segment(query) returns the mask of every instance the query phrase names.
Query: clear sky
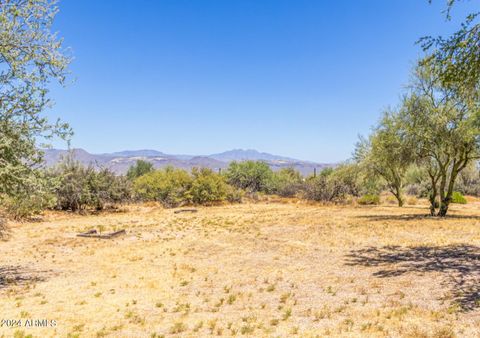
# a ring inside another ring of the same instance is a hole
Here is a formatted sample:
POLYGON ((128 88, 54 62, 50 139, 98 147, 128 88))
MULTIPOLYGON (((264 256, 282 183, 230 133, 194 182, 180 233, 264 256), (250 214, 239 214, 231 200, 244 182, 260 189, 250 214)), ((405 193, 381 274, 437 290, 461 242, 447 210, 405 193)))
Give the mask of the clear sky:
POLYGON ((420 36, 450 33, 473 4, 461 4, 454 12, 454 21, 447 22, 441 12, 446 0, 437 0, 430 6, 427 0, 109 0, 62 0, 55 27, 75 56, 71 69, 75 82, 66 88, 55 88, 52 93, 56 105, 49 113, 70 123, 76 132, 71 145, 95 153, 109 152, 130 149, 154 149, 169 153, 208 154, 236 148, 250 148, 281 155, 322 162, 336 162, 349 158, 359 134, 367 134, 385 107, 397 104, 402 89, 408 82, 410 69, 422 51, 415 42, 420 36))

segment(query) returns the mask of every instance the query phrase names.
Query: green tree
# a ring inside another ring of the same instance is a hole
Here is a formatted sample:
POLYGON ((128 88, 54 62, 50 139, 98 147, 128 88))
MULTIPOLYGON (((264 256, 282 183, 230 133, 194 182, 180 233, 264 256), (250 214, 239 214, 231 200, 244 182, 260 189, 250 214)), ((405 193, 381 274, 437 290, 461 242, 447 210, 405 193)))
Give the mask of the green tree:
POLYGON ((415 78, 409 95, 404 102, 404 107, 401 111, 401 117, 405 132, 409 135, 411 148, 415 154, 420 164, 426 168, 431 182, 430 205, 431 215, 435 214, 438 205, 438 216, 446 216, 453 194, 456 180, 461 171, 466 168, 468 164, 479 158, 480 129, 478 104, 450 87, 445 86, 439 75, 439 70, 431 65, 421 64, 416 70, 415 78))
MULTIPOLYGON (((456 32, 447 37, 432 37, 430 36, 421 38, 420 42, 424 50, 428 53, 421 62, 425 64, 435 64, 439 71, 439 80, 443 83, 441 84, 464 94, 462 95, 472 96, 478 98, 478 91, 480 83, 480 24, 478 20, 480 12, 474 12, 469 14, 456 32)), ((455 0, 447 0, 447 19, 451 18, 450 14, 454 5, 461 1, 455 0)))
POLYGON ((284 197, 290 197, 295 196, 300 189, 303 182, 303 178, 299 172, 293 168, 283 168, 278 171, 274 172, 271 179, 272 179, 270 191, 274 193, 284 197))
POLYGON ((152 163, 144 160, 137 160, 135 164, 135 165, 130 166, 126 175, 128 179, 133 180, 148 173, 153 172, 154 168, 152 163))
POLYGON ((190 202, 191 198, 189 194, 192 183, 192 177, 184 170, 171 167, 167 167, 163 169, 154 171, 139 177, 133 182, 135 192, 137 197, 143 200, 151 200, 160 202, 166 207, 175 207, 190 202))
POLYGON ((231 162, 226 172, 226 175, 228 183, 238 188, 247 190, 251 192, 269 192, 270 186, 272 179, 273 173, 269 166, 265 162, 259 161, 251 161, 237 162, 231 162))
POLYGON ((192 172, 193 180, 189 192, 192 202, 198 204, 208 204, 214 202, 219 202, 225 200, 227 196, 228 188, 224 176, 213 172, 211 169, 205 168, 198 169, 193 167, 192 172))
POLYGON ((397 200, 400 207, 404 206, 403 189, 405 182, 405 175, 408 168, 414 159, 409 143, 409 139, 401 125, 402 121, 398 117, 398 112, 387 110, 377 126, 368 140, 363 139, 357 144, 356 155, 357 159, 363 163, 366 169, 384 180, 388 189, 394 196, 397 200))
POLYGON ((67 124, 58 121, 51 123, 42 112, 51 104, 49 97, 49 84, 54 81, 64 84, 69 58, 62 47, 62 42, 51 30, 51 26, 58 9, 55 1, 43 0, 0 0, 0 198, 7 196, 12 197, 21 194, 42 177, 36 172, 42 162, 42 152, 39 148, 46 146, 51 138, 58 136, 67 139, 71 132, 67 124))

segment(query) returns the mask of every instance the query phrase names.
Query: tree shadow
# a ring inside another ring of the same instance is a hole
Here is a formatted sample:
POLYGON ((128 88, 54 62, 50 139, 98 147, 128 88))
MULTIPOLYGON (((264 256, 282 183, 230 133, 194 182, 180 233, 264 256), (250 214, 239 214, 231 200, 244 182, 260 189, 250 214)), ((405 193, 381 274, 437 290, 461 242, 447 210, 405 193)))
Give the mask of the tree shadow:
POLYGON ((347 266, 386 267, 377 271, 373 275, 380 278, 388 278, 410 273, 416 273, 439 272, 445 274, 443 284, 451 289, 454 303, 458 304, 462 311, 472 311, 480 306, 480 247, 469 245, 453 245, 439 247, 431 246, 411 247, 389 246, 378 248, 374 247, 358 250, 352 250, 347 256, 347 266))
POLYGON ((480 216, 476 215, 463 215, 447 214, 447 216, 443 217, 432 216, 428 214, 402 214, 400 215, 364 215, 356 216, 357 218, 366 219, 372 221, 415 221, 428 219, 435 220, 442 220, 446 219, 457 220, 480 220, 480 216))
POLYGON ((41 282, 46 280, 46 272, 33 270, 20 266, 0 266, 0 290, 13 286, 21 286, 36 282, 41 282))
POLYGON ((2 218, 0 214, 0 240, 7 240, 10 234, 7 227, 7 221, 3 218, 2 218))

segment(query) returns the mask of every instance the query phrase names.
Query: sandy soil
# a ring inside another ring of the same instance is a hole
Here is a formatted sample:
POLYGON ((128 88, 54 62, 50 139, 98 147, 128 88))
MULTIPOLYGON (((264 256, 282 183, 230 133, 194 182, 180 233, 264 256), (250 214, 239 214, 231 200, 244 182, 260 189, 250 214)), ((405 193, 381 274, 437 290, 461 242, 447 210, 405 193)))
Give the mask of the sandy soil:
POLYGON ((449 217, 441 219, 427 217, 425 204, 399 208, 392 205, 369 207, 309 205, 300 201, 277 201, 199 208, 197 213, 179 213, 156 206, 129 206, 122 212, 84 216, 50 212, 37 222, 12 224, 10 238, 0 242, 0 337, 157 337, 174 335, 190 337, 247 335, 266 337, 364 336, 373 337, 480 337, 480 206, 477 202, 453 207, 449 217), (126 228, 127 236, 110 240, 79 238, 75 234, 92 228, 107 231, 126 228))

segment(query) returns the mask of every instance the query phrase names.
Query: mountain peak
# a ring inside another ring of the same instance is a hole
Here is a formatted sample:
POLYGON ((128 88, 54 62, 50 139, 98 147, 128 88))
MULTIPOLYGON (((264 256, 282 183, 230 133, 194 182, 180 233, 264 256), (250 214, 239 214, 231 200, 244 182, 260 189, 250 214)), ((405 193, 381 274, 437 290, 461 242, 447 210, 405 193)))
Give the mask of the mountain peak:
POLYGON ((232 161, 253 160, 276 161, 280 161, 299 162, 300 160, 295 159, 282 156, 275 155, 263 152, 259 152, 258 150, 252 149, 231 149, 233 150, 226 151, 221 153, 210 155, 210 157, 221 161, 232 161))

